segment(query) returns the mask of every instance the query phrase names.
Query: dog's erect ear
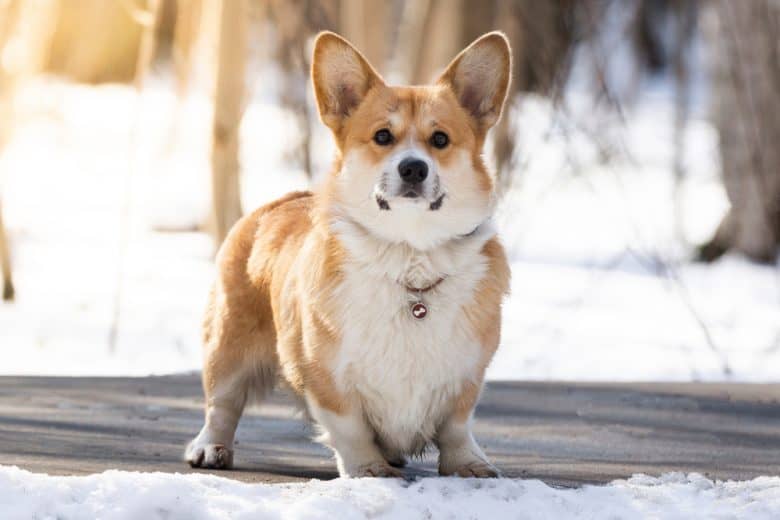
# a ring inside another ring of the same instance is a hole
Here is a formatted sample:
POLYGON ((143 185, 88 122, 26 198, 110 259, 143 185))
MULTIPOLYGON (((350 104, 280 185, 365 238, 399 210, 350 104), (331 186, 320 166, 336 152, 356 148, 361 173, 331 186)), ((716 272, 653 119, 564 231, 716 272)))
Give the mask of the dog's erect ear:
POLYGON ((436 84, 449 86, 455 94, 462 107, 475 118, 481 128, 485 131, 495 124, 499 119, 509 86, 511 70, 511 52, 507 38, 501 32, 491 32, 480 37, 459 54, 448 66, 436 84))
POLYGON ((317 36, 314 46, 311 72, 315 95, 322 121, 335 132, 339 131, 343 122, 360 104, 369 90, 376 85, 384 83, 381 78, 362 55, 348 41, 331 32, 322 32, 317 36))

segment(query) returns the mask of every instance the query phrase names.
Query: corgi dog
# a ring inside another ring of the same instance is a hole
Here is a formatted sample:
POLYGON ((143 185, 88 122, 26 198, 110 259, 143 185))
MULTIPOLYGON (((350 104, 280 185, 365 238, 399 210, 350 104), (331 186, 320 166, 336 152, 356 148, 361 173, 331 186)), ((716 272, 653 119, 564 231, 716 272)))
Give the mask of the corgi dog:
POLYGON ((243 217, 232 229, 217 255, 218 275, 205 316, 203 384, 205 395, 205 426, 186 449, 185 458, 194 467, 231 468, 234 434, 247 399, 260 397, 282 379, 299 396, 321 432, 320 440, 333 450, 341 477, 399 477, 408 456, 420 455, 431 443, 439 449, 439 474, 492 478, 499 474, 472 437, 472 415, 482 387, 485 371, 499 343, 502 299, 509 289, 510 270, 491 219, 496 203, 493 178, 482 158, 485 135, 500 117, 510 81, 511 53, 507 38, 497 31, 482 36, 456 56, 434 84, 426 86, 389 86, 357 49, 337 34, 319 33, 314 45, 311 75, 321 121, 331 130, 338 149, 333 170, 317 192, 293 192, 243 217))

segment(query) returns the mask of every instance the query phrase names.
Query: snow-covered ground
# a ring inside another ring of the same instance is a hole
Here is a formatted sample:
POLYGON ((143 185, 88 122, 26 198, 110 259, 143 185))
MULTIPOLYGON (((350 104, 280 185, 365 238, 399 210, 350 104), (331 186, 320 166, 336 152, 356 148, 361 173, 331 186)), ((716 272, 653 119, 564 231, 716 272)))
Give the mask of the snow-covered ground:
POLYGON ((459 519, 496 518, 548 519, 591 518, 627 519, 660 518, 668 520, 698 518, 773 520, 780 516, 780 477, 762 477, 743 482, 713 481, 698 474, 671 473, 659 478, 639 475, 604 486, 586 486, 576 489, 552 488, 537 480, 428 478, 408 483, 392 479, 374 479, 319 481, 297 484, 246 484, 214 476, 110 471, 85 477, 57 477, 35 474, 12 467, 0 467, 0 508, 5 519, 53 518, 73 520, 101 518, 124 519, 185 519, 298 518, 310 520, 325 518, 353 519, 380 518, 411 520, 437 518, 459 519))
MULTIPOLYGON (((572 94, 567 112, 553 112, 548 101, 528 96, 511 109, 521 132, 516 181, 501 206, 498 222, 513 265, 512 294, 505 307, 502 345, 488 376, 494 379, 672 380, 776 381, 780 375, 780 277, 777 270, 732 255, 710 266, 689 263, 691 244, 707 238, 728 206, 717 176, 716 136, 711 126, 695 112, 685 133, 685 179, 676 190, 673 172, 673 112, 667 89, 651 87, 623 122, 572 94), (596 144, 625 152, 605 162, 596 144)), ((27 87, 18 102, 16 130, 0 158, 1 196, 12 243, 18 300, 12 304, 0 304, 0 343, 7 354, 0 363, 0 374, 139 375, 187 371, 200 367, 199 320, 213 272, 212 245, 207 235, 193 231, 206 219, 208 195, 208 103, 197 93, 180 105, 169 83, 157 77, 140 96, 127 86, 85 87, 44 79, 27 87), (109 343, 118 298, 116 344, 109 343)), ((300 137, 293 118, 262 92, 249 103, 242 129, 243 201, 249 209, 308 183, 291 154, 300 137)), ((319 127, 315 139, 318 171, 326 171, 331 152, 328 135, 319 127)))

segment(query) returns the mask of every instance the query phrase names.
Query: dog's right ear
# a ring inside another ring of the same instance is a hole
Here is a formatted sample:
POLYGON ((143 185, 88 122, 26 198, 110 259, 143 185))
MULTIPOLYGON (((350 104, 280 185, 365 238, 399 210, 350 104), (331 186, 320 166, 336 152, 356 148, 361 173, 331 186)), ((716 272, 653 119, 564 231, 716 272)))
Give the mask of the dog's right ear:
POLYGON ((346 40, 332 32, 321 32, 315 39, 311 73, 315 96, 322 121, 335 132, 339 133, 344 121, 354 112, 372 87, 383 84, 382 79, 358 50, 346 40))

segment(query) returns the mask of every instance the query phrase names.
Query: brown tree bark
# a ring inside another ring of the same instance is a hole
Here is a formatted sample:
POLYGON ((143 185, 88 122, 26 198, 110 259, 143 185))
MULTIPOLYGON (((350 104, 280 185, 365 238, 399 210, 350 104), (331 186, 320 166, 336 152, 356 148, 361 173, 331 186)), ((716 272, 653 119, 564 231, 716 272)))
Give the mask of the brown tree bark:
POLYGON ((701 258, 711 261, 729 250, 738 251, 757 261, 771 262, 775 259, 780 245, 780 129, 780 4, 769 0, 734 1, 720 0, 715 4, 717 27, 711 31, 716 52, 713 60, 717 65, 715 77, 716 122, 719 134, 723 179, 731 207, 712 239, 700 249, 701 258))
POLYGON ((3 219, 2 208, 0 205, 0 266, 2 269, 2 299, 6 301, 12 300, 14 296, 14 288, 12 278, 10 259, 10 250, 8 244, 7 236, 3 219))
POLYGON ((240 196, 239 132, 243 111, 243 104, 245 92, 245 71, 248 42, 248 6, 246 0, 221 0, 217 6, 218 16, 218 27, 216 33, 217 50, 216 55, 216 83, 212 132, 212 153, 211 158, 212 180, 212 222, 214 238, 217 246, 221 244, 231 227, 242 215, 240 196))

